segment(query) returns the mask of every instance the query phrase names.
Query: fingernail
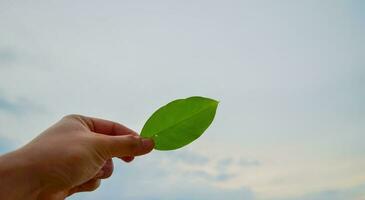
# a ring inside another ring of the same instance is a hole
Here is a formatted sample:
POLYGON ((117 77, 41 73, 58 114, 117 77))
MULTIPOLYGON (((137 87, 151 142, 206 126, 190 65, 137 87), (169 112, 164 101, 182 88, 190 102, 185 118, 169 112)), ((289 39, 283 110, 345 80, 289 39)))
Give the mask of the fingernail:
POLYGON ((142 141, 143 148, 148 149, 153 148, 154 144, 154 141, 151 139, 143 138, 142 141))

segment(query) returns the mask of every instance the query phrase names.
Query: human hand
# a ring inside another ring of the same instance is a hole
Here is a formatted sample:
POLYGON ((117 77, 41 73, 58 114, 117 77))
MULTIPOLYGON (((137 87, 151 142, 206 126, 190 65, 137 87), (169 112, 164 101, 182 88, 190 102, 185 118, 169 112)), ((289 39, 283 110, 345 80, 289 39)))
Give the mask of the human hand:
POLYGON ((154 145, 153 141, 149 139, 142 139, 138 134, 122 125, 110 121, 77 115, 70 115, 65 117, 54 125, 45 131, 27 145, 13 152, 4 155, 0 157, 0 199, 63 199, 72 194, 79 192, 96 190, 100 183, 100 179, 108 178, 113 173, 113 166, 112 157, 118 157, 127 162, 133 161, 133 157, 149 153, 153 149, 154 145))

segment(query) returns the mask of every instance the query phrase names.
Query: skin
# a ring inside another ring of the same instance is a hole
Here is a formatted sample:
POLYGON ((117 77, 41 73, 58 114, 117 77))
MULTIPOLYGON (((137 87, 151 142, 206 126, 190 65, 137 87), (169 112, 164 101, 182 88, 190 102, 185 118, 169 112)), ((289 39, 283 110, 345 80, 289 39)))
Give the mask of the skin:
POLYGON ((111 158, 117 157, 127 162, 133 161, 134 157, 149 153, 154 147, 153 141, 149 139, 142 139, 138 134, 122 125, 117 123, 105 120, 78 115, 70 115, 63 118, 51 127, 46 130, 29 143, 19 149, 1 156, 0 157, 0 199, 4 199, 19 200, 17 199, 58 200, 65 199, 66 197, 78 192, 93 191, 98 188, 100 184, 100 180, 110 177, 113 171, 113 162, 111 158))

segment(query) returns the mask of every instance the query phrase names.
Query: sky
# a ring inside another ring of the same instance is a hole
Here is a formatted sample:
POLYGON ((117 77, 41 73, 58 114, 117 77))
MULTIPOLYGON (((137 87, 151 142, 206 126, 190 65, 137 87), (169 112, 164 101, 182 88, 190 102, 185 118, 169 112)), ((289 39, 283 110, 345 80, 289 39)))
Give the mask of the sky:
POLYGON ((92 200, 96 199, 171 200, 224 200, 365 200, 365 194, 365 59, 365 2, 360 0, 254 1, 215 0, 157 1, 87 1, 55 0, 23 1, 0 0, 0 154, 8 152, 23 145, 65 115, 75 113, 117 121, 139 132, 147 118, 159 107, 175 99, 198 95, 213 98, 220 101, 215 120, 203 136, 190 145, 176 151, 166 152, 154 151, 147 156, 138 158, 130 165, 115 160, 115 172, 111 178, 103 181, 101 187, 95 192, 78 194, 68 199, 92 200))

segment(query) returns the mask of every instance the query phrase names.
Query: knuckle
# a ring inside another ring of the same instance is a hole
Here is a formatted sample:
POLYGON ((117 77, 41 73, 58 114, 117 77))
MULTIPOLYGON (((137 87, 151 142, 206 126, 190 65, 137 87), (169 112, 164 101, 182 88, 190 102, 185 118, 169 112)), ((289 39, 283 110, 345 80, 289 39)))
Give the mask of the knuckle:
POLYGON ((136 132, 130 129, 126 129, 125 131, 124 129, 124 134, 127 135, 131 135, 138 136, 136 132))
POLYGON ((113 150, 112 147, 114 145, 108 145, 109 143, 106 137, 102 136, 97 136, 90 138, 91 142, 91 143, 96 152, 99 157, 105 159, 109 157, 112 153, 110 152, 113 150))
POLYGON ((130 149, 134 149, 140 146, 141 145, 141 141, 139 137, 134 135, 127 135, 125 136, 124 137, 126 142, 126 146, 130 149))
POLYGON ((108 172, 104 172, 107 173, 101 178, 105 179, 111 177, 112 173, 112 171, 106 171, 108 172))
POLYGON ((69 114, 67 115, 66 115, 62 118, 67 119, 80 119, 82 116, 78 114, 69 114))
POLYGON ((91 121, 88 117, 78 114, 69 114, 65 116, 61 119, 64 119, 75 120, 82 124, 86 127, 87 127, 91 130, 93 131, 94 129, 94 125, 92 121, 92 119, 91 121))
POLYGON ((87 190, 88 191, 93 191, 97 189, 100 185, 100 179, 96 179, 98 180, 93 181, 88 185, 87 190))

